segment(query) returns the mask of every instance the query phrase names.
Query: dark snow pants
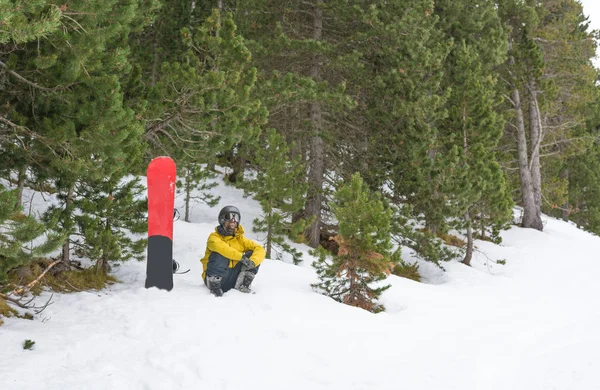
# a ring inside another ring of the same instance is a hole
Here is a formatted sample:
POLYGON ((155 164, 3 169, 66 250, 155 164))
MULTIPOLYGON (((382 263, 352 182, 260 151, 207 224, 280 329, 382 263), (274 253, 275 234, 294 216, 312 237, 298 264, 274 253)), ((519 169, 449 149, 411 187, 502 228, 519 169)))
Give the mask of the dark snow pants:
MULTIPOLYGON (((210 276, 219 276, 222 278, 221 289, 225 292, 235 287, 236 282, 241 270, 242 263, 238 262, 234 268, 228 268, 231 260, 216 252, 211 252, 207 265, 206 277, 210 276)), ((260 266, 258 266, 253 269, 246 271, 256 274, 260 266)), ((245 254, 248 258, 252 255, 252 251, 247 251, 245 254)), ((203 280, 206 286, 206 278, 203 280)))

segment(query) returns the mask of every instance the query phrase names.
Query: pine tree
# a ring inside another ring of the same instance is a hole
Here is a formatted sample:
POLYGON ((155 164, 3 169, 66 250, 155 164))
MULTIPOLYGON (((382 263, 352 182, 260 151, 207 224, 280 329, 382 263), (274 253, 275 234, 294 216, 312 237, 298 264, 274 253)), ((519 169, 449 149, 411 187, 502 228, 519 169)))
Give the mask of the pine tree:
MULTIPOLYGON (((144 110, 141 114, 146 120, 145 140, 150 144, 153 155, 158 153, 173 156, 177 162, 178 158, 199 164, 215 162, 217 155, 228 152, 237 144, 243 141, 251 142, 260 132, 260 128, 266 120, 267 111, 253 94, 258 72, 252 65, 252 56, 246 45, 244 38, 239 34, 231 15, 223 14, 216 10, 199 24, 187 25, 187 18, 171 20, 167 8, 163 7, 164 14, 159 15, 161 23, 170 25, 169 31, 178 31, 177 35, 165 41, 160 40, 156 43, 163 51, 172 46, 183 47, 182 52, 167 58, 160 65, 138 62, 143 76, 158 66, 159 72, 151 73, 156 79, 145 91, 143 102, 144 110)), ((136 58, 141 62, 149 57, 138 54, 136 58)))
POLYGON ((555 205, 554 216, 573 221, 586 230, 600 234, 600 144, 598 140, 598 131, 600 127, 600 86, 596 85, 595 92, 596 98, 594 104, 590 104, 586 115, 587 121, 587 134, 594 139, 590 147, 586 148, 585 152, 568 159, 562 167, 562 172, 560 176, 568 178, 568 201, 561 205, 555 205))
MULTIPOLYGON (((15 68, 15 58, 9 54, 23 44, 40 39, 57 31, 60 25, 62 13, 59 7, 45 0, 22 2, 0 1, 0 8, 0 61, 0 101, 5 102, 11 101, 15 95, 22 93, 31 86, 31 81, 26 78, 26 73, 21 74, 21 70, 15 68)), ((0 156, 0 176, 11 180, 14 173, 17 177, 18 189, 14 209, 17 210, 21 204, 21 195, 24 187, 28 167, 35 152, 30 145, 34 132, 23 125, 20 115, 12 104, 2 104, 0 108, 0 148, 2 152, 0 156)), ((38 87, 34 82, 33 86, 38 87)))
POLYGON ((321 229, 324 224, 322 212, 327 202, 326 172, 336 169, 336 163, 330 160, 331 153, 337 149, 336 139, 343 140, 347 135, 349 128, 342 123, 343 111, 354 108, 355 102, 346 91, 346 75, 361 64, 350 41, 355 31, 354 5, 349 7, 347 1, 325 1, 319 0, 274 2, 262 0, 254 0, 240 5, 236 15, 241 30, 251 43, 256 65, 261 71, 257 94, 270 112, 267 127, 274 128, 285 137, 286 141, 295 145, 294 154, 301 155, 307 162, 307 190, 305 208, 296 216, 312 222, 307 226, 305 234, 308 244, 313 247, 318 247, 321 237, 321 229))
MULTIPOLYGON (((549 211, 553 205, 563 203, 567 198, 566 192, 568 176, 567 159, 571 156, 582 153, 590 144, 591 138, 585 134, 585 110, 595 97, 593 90, 596 74, 591 62, 595 52, 594 34, 590 33, 579 2, 573 0, 547 1, 543 2, 505 0, 498 2, 498 11, 508 36, 510 46, 509 59, 503 67, 504 78, 508 83, 507 97, 515 113, 511 128, 517 132, 506 132, 505 149, 515 150, 513 140, 517 140, 518 177, 516 181, 521 188, 521 200, 523 207, 523 226, 543 230, 541 216, 542 210, 549 211)), ((514 153, 506 152, 513 159, 514 153)))
POLYGON ((3 26, 0 32, 0 45, 8 43, 22 44, 45 36, 59 29, 62 13, 58 5, 46 0, 36 0, 21 2, 6 0, 2 0, 0 4, 1 25, 3 26))
POLYGON ((352 306, 356 306, 372 312, 378 312, 385 309, 377 301, 383 291, 390 287, 389 285, 382 286, 378 283, 386 278, 393 267, 390 238, 392 213, 385 205, 379 196, 368 189, 359 174, 355 174, 348 183, 342 186, 336 191, 331 208, 339 224, 339 233, 334 239, 339 246, 337 253, 330 260, 325 252, 321 252, 319 260, 312 264, 318 272, 320 282, 312 286, 318 290, 338 301, 352 306))
POLYGON ((543 212, 567 217, 570 208, 569 201, 569 165, 574 156, 587 154, 587 148, 595 148, 594 142, 595 136, 589 132, 593 127, 593 110, 596 106, 597 92, 597 71, 590 60, 595 56, 597 44, 593 38, 597 35, 590 31, 588 18, 583 15, 581 4, 573 0, 554 1, 549 0, 537 5, 536 9, 540 22, 533 38, 543 53, 544 65, 538 86, 540 91, 538 94, 542 141, 540 149, 541 161, 541 207, 543 212))
POLYGON ((439 123, 444 147, 447 151, 458 150, 459 163, 452 166, 452 174, 446 177, 447 183, 445 187, 450 205, 443 208, 443 218, 451 221, 450 226, 464 233, 467 238, 466 252, 464 262, 469 265, 474 248, 474 227, 480 231, 480 238, 491 236, 498 240, 497 232, 512 219, 512 203, 508 187, 494 152, 503 133, 504 121, 496 109, 501 98, 497 86, 498 75, 496 69, 506 58, 507 42, 493 1, 483 1, 474 6, 470 1, 437 1, 435 11, 440 18, 438 26, 454 45, 445 60, 446 74, 442 81, 442 87, 450 92, 445 104, 448 116, 439 123))
POLYGON ((64 238, 56 234, 49 233, 44 225, 37 221, 33 217, 23 214, 21 209, 14 211, 14 205, 16 201, 16 192, 7 190, 0 186, 0 283, 6 282, 9 271, 17 267, 25 265, 31 262, 36 258, 49 253, 59 247, 64 238))
POLYGON ((364 30, 360 39, 363 71, 359 100, 355 115, 363 118, 362 122, 356 120, 366 130, 362 138, 370 140, 360 158, 361 172, 372 189, 386 189, 385 193, 394 205, 393 236, 396 241, 413 249, 419 257, 436 263, 453 257, 452 252, 445 250, 437 236, 447 229, 446 210, 451 204, 449 200, 448 179, 459 162, 458 150, 446 151, 439 126, 446 114, 444 103, 449 93, 442 89, 444 60, 451 49, 451 44, 436 27, 438 18, 434 13, 433 3, 429 1, 410 2, 392 1, 372 5, 365 9, 362 19, 369 28, 364 30))
POLYGON ((269 129, 264 138, 254 149, 252 160, 256 168, 256 174, 245 179, 242 186, 245 190, 254 194, 254 198, 260 202, 263 213, 262 217, 254 220, 254 231, 266 233, 265 246, 267 258, 272 258, 272 251, 278 248, 291 255, 295 264, 300 263, 302 254, 286 243, 286 237, 294 239, 301 233, 304 227, 304 220, 292 222, 292 216, 304 207, 304 196, 307 186, 304 180, 305 166, 301 163, 299 155, 294 158, 290 156, 292 146, 288 146, 283 137, 273 129, 269 129))
MULTIPOLYGON (((45 218, 57 231, 66 235, 81 234, 75 221, 74 213, 81 210, 81 196, 93 197, 89 190, 97 190, 99 194, 116 192, 118 188, 93 187, 104 180, 114 184, 139 165, 142 154, 140 139, 142 128, 131 110, 124 106, 121 84, 131 70, 128 60, 127 38, 136 20, 137 2, 99 1, 73 1, 63 7, 70 15, 62 28, 33 44, 26 45, 14 52, 12 66, 30 81, 11 95, 9 101, 19 125, 34 132, 27 145, 35 151, 30 157, 31 173, 37 182, 51 185, 61 203, 47 211, 45 218)), ((63 244, 63 262, 69 265, 72 236, 63 244)))
POLYGON ((147 203, 144 198, 145 190, 137 178, 128 177, 121 179, 119 174, 115 176, 121 180, 116 183, 111 177, 82 186, 78 190, 79 199, 74 201, 81 213, 73 216, 77 232, 81 235, 81 240, 74 239, 74 252, 79 256, 95 261, 96 273, 106 275, 110 269, 110 262, 126 261, 134 258, 141 261, 145 259, 147 221, 145 214, 147 203))
POLYGON ((569 201, 570 207, 567 213, 567 217, 581 227, 596 234, 600 234, 600 146, 598 142, 584 154, 572 159, 569 164, 569 201))

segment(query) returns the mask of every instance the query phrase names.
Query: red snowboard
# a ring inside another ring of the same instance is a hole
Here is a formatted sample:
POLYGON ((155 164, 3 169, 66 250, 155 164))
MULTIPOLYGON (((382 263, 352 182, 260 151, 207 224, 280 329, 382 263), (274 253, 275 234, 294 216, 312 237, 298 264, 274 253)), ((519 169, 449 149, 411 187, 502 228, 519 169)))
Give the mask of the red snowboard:
POLYGON ((174 161, 168 157, 157 157, 150 162, 147 172, 148 198, 148 242, 146 288, 154 287, 170 291, 173 287, 173 224, 174 200, 176 181, 176 167, 174 161))

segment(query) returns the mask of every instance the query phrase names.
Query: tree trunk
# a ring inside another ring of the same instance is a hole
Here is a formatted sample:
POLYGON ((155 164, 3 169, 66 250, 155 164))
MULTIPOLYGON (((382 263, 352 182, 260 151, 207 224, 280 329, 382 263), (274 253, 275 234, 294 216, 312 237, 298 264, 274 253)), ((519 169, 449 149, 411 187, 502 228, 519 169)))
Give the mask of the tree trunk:
MULTIPOLYGON (((570 214, 569 205, 569 201, 568 192, 566 197, 565 202, 562 206, 562 219, 565 221, 569 221, 570 214)), ((569 172, 568 168, 565 168, 561 174, 560 176, 567 184, 569 180, 569 172)))
POLYGON ((536 212, 540 214, 540 221, 541 219, 542 194, 541 192, 541 175, 540 152, 540 148, 543 138, 543 133, 537 96, 537 86, 535 80, 530 79, 529 84, 530 91, 529 100, 530 128, 531 157, 530 164, 530 169, 532 178, 532 182, 536 212))
POLYGON ((467 223, 467 246, 465 256, 463 263, 469 266, 471 266, 471 262, 474 248, 473 229, 472 230, 471 220, 468 212, 466 213, 465 214, 465 219, 467 223))
MULTIPOLYGON (((66 269, 70 269, 70 238, 71 237, 67 236, 64 244, 62 250, 62 262, 66 269)), ((65 209, 68 210, 73 200, 74 193, 75 189, 75 183, 69 188, 65 202, 65 209)))
POLYGON ((236 155, 232 149, 228 154, 227 160, 232 170, 232 172, 226 176, 227 180, 231 183, 237 183, 239 178, 243 180, 244 171, 246 164, 246 160, 242 157, 240 155, 241 144, 237 144, 235 149, 239 150, 236 155))
MULTIPOLYGON (((465 220, 467 227, 467 246, 465 256, 463 263, 471 267, 471 262, 473 251, 474 246, 473 239, 473 230, 472 225, 471 218, 467 210, 464 215, 465 220)), ((466 102, 463 102, 462 109, 462 115, 463 137, 463 147, 465 158, 467 160, 469 153, 469 142, 467 128, 467 106, 466 102)))
MULTIPOLYGON (((302 161, 306 161, 306 151, 303 144, 301 139, 297 139, 299 140, 295 141, 291 150, 291 157, 293 158, 300 155, 302 161)), ((299 210, 293 214, 291 220, 293 224, 305 218, 306 215, 304 207, 303 209, 299 210)))
POLYGON ((152 45, 153 47, 151 75, 150 85, 153 87, 156 85, 158 78, 158 70, 160 59, 158 47, 158 35, 157 26, 154 26, 154 33, 152 45))
POLYGON ((541 215, 537 212, 533 187, 532 176, 528 164, 528 154, 527 141, 525 131, 525 126, 523 113, 519 90, 514 86, 512 95, 514 106, 516 112, 517 142, 519 170, 521 185, 522 198, 524 213, 523 215, 522 226, 526 228, 533 228, 542 231, 543 227, 541 219, 541 215))
MULTIPOLYGON (((307 197, 306 210, 306 217, 315 218, 307 232, 308 245, 312 247, 317 247, 320 241, 321 211, 323 197, 322 193, 324 178, 325 150, 324 141, 321 136, 322 126, 322 115, 321 104, 317 102, 309 103, 309 112, 312 129, 312 135, 310 139, 309 186, 307 197)), ((322 40, 323 17, 322 11, 319 6, 323 1, 317 0, 314 11, 313 40, 318 41, 322 40)), ((310 75, 315 81, 319 81, 320 77, 320 71, 319 56, 318 54, 313 57, 310 71, 310 75)))
POLYGON ((99 259, 98 258, 96 265, 96 275, 104 275, 104 276, 108 275, 109 271, 109 260, 103 257, 99 259))
MULTIPOLYGON (((271 258, 272 247, 273 231, 273 212, 271 211, 268 217, 267 235, 266 246, 266 258, 271 258)), ((274 205, 272 199, 270 202, 270 210, 273 210, 274 205)))
POLYGON ((19 209, 22 204, 23 191, 25 182, 27 167, 28 166, 24 166, 19 169, 18 175, 17 188, 17 197, 14 209, 16 211, 19 209))
POLYGON ((186 168, 185 187, 185 212, 184 221, 186 222, 190 222, 189 215, 190 217, 190 207, 191 189, 192 185, 191 184, 190 174, 190 170, 186 168))

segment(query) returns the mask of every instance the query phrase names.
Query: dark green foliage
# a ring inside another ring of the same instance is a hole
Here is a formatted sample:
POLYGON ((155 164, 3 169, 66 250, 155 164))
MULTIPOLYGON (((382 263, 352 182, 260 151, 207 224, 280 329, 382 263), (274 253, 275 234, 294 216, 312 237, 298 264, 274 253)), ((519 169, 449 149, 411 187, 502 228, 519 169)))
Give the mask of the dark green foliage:
POLYGON ((59 5, 47 0, 37 0, 25 1, 3 0, 0 4, 0 38, 0 45, 8 43, 22 44, 46 36, 59 28, 62 14, 59 5))
POLYGON ((531 220, 541 228, 541 220, 536 221, 530 216, 541 211, 551 212, 556 206, 569 211, 568 198, 569 179, 568 161, 572 156, 585 154, 585 149, 591 146, 592 137, 586 136, 586 119, 590 117, 589 106, 595 98, 595 85, 597 71, 592 65, 591 60, 595 54, 596 44, 593 38, 596 34, 588 30, 589 24, 582 14, 581 4, 573 0, 563 0, 539 2, 506 0, 498 2, 498 12, 508 35, 511 46, 508 60, 503 68, 503 78, 508 81, 509 88, 521 94, 521 110, 525 118, 525 129, 522 139, 518 141, 520 162, 524 156, 531 180, 521 162, 518 171, 512 169, 516 164, 513 126, 507 127, 503 144, 506 155, 508 172, 519 172, 519 178, 510 178, 514 188, 521 184, 521 200, 524 206, 524 220, 531 220), (524 195, 533 192, 536 209, 532 212, 524 195), (528 182, 533 182, 532 189, 528 190, 528 182))
MULTIPOLYGON (((109 262, 140 256, 145 242, 136 235, 144 229, 143 194, 132 175, 143 175, 146 161, 159 154, 171 156, 178 164, 179 190, 185 192, 186 218, 195 200, 212 204, 217 200, 211 192, 215 164, 234 169, 228 181, 242 185, 260 201, 265 214, 255 224, 266 236, 267 248, 286 249, 284 237, 298 241, 301 229, 312 246, 337 228, 329 207, 336 178, 359 172, 372 192, 383 194, 392 205, 389 233, 395 242, 414 251, 415 256, 438 264, 461 255, 462 249, 446 245, 443 240, 451 230, 467 237, 467 253, 477 238, 499 241, 499 234, 511 217, 512 198, 524 203, 523 192, 534 194, 532 223, 540 210, 573 221, 591 231, 600 232, 599 154, 597 144, 597 72, 590 64, 597 45, 576 0, 521 1, 515 0, 488 1, 446 0, 389 1, 251 0, 240 2, 160 0, 74 0, 58 5, 45 0, 17 1, 0 1, 0 174, 16 191, 3 193, 3 224, 24 240, 4 236, 1 275, 44 250, 25 250, 28 241, 44 242, 43 234, 49 227, 69 239, 63 249, 66 263, 73 242, 77 253, 97 261, 98 269, 106 271, 109 262), (21 194, 24 187, 50 192, 58 200, 45 217, 45 228, 21 217, 21 194), (524 116, 523 143, 516 145, 516 112, 524 116), (516 90, 520 94, 521 106, 511 103, 516 90), (528 175, 534 184, 522 187, 528 175), (276 129, 261 136, 264 127, 276 129)), ((344 250, 357 243, 343 235, 340 223, 336 245, 344 250)))
POLYGON ((448 229, 446 215, 452 215, 451 191, 457 186, 450 179, 459 162, 459 154, 457 148, 444 150, 446 140, 440 132, 440 122, 448 115, 444 105, 449 93, 441 88, 444 77, 444 61, 453 45, 435 28, 439 18, 434 15, 433 3, 428 1, 411 2, 393 1, 385 4, 372 5, 362 16, 372 27, 363 33, 365 65, 361 102, 358 110, 364 114, 364 125, 368 130, 368 152, 365 156, 363 172, 366 180, 374 190, 387 187, 386 195, 395 206, 393 234, 396 241, 411 245, 420 257, 437 263, 452 254, 440 246, 436 235, 448 229))
MULTIPOLYGON (((34 150, 27 157, 13 160, 13 168, 19 170, 29 165, 33 176, 38 183, 47 183, 57 195, 59 203, 49 210, 44 220, 56 231, 75 240, 88 247, 97 245, 102 240, 102 247, 93 250, 118 257, 118 250, 128 253, 127 245, 139 251, 132 242, 105 237, 107 233, 91 232, 92 226, 102 228, 107 206, 100 204, 90 206, 87 200, 99 200, 111 193, 122 197, 124 203, 132 197, 121 192, 133 189, 128 187, 118 188, 117 184, 125 175, 139 167, 144 148, 140 141, 143 128, 134 116, 134 112, 124 106, 121 82, 131 70, 128 60, 128 37, 139 9, 137 3, 132 1, 73 1, 66 5, 70 16, 65 19, 63 27, 42 40, 13 53, 15 69, 37 85, 33 90, 23 89, 9 95, 9 103, 14 109, 10 117, 24 128, 35 130, 35 136, 29 133, 22 141, 34 150)), ((110 217, 127 221, 131 216, 114 210, 110 217)), ((68 240, 63 247, 63 260, 68 264, 70 248, 68 240)), ((129 223, 114 221, 109 224, 117 229, 126 227, 129 223)), ((118 208, 128 208, 121 203, 118 208)), ((16 88, 18 83, 11 84, 16 88)))
POLYGON ((24 341, 23 345, 23 349, 28 350, 32 350, 36 342, 28 339, 24 341))
POLYGON ((26 265, 32 262, 38 257, 45 255, 59 247, 64 237, 54 234, 47 234, 47 230, 45 226, 30 216, 23 214, 20 207, 16 212, 14 209, 16 198, 16 192, 6 190, 0 186, 0 283, 6 281, 8 271, 20 266, 26 265))
POLYGON ((580 226, 590 231, 600 235, 600 148, 597 143, 585 154, 577 157, 570 162, 568 167, 569 173, 569 201, 570 209, 567 210, 569 219, 575 222, 580 226))
MULTIPOLYGON (((180 33, 175 42, 171 41, 157 42, 165 47, 180 44, 186 49, 176 57, 166 59, 159 67, 160 71, 149 75, 157 81, 146 91, 145 104, 146 131, 145 138, 151 145, 154 152, 174 156, 177 162, 179 155, 189 161, 199 163, 215 162, 217 154, 231 151, 233 146, 242 141, 250 142, 260 131, 260 127, 266 120, 267 111, 253 95, 254 86, 257 78, 257 70, 251 66, 251 54, 245 45, 245 40, 238 32, 231 15, 222 15, 216 10, 199 25, 188 26, 184 22, 177 27, 180 33)), ((142 69, 149 67, 144 63, 142 69)))
POLYGON ((337 189, 331 206, 332 212, 339 223, 339 235, 334 238, 339 247, 337 253, 330 258, 325 251, 319 251, 319 260, 313 264, 321 281, 312 286, 318 290, 340 302, 374 312, 383 311, 384 307, 376 302, 382 292, 391 286, 378 283, 388 276, 398 259, 393 260, 391 250, 390 231, 391 210, 387 208, 379 195, 370 191, 365 185, 359 174, 354 174, 350 182, 337 189))
POLYGON ((290 157, 290 148, 281 135, 277 134, 274 129, 269 129, 265 135, 264 140, 260 141, 253 149, 252 160, 257 172, 245 179, 242 186, 246 190, 254 194, 254 198, 260 202, 263 213, 262 217, 254 220, 254 231, 266 233, 265 246, 268 258, 272 258, 272 250, 280 249, 284 252, 291 254, 295 264, 300 263, 302 254, 286 243, 286 237, 296 239, 304 228, 304 220, 299 220, 291 223, 292 215, 303 208, 307 184, 303 177, 305 169, 298 156, 294 158, 290 157))
POLYGON ((421 277, 418 271, 419 267, 417 263, 407 263, 401 260, 398 264, 396 264, 392 272, 394 275, 405 278, 413 280, 419 282, 421 281, 421 277))
POLYGON ((178 186, 185 194, 185 220, 189 222, 189 216, 193 191, 200 191, 199 199, 211 205, 219 201, 208 192, 214 186, 206 181, 215 176, 209 168, 216 163, 228 164, 232 161, 244 160, 244 144, 253 142, 260 132, 262 124, 266 121, 267 111, 254 95, 258 72, 252 65, 252 57, 230 14, 221 14, 217 9, 207 12, 205 4, 193 5, 189 2, 166 1, 157 16, 157 21, 134 39, 145 44, 134 49, 137 76, 130 81, 128 90, 134 100, 140 114, 146 121, 144 138, 149 144, 149 157, 160 155, 170 155, 176 162, 180 171, 178 186), (226 155, 231 161, 218 160, 226 155))
POLYGON ((594 141, 598 138, 593 129, 598 124, 597 104, 598 87, 595 83, 599 71, 591 64, 591 59, 595 56, 597 44, 594 38, 597 34, 589 30, 589 22, 582 13, 581 3, 571 0, 549 1, 536 9, 540 21, 538 30, 534 34, 543 56, 544 66, 540 78, 544 91, 540 96, 540 104, 545 120, 544 139, 542 151, 543 158, 542 162, 543 198, 542 210, 547 213, 551 213, 553 209, 565 209, 562 218, 566 216, 573 207, 569 202, 571 188, 576 189, 570 183, 570 173, 577 173, 569 168, 571 161, 588 154, 589 148, 594 155, 594 141))
POLYGON ((75 202, 81 212, 74 215, 74 220, 82 239, 74 241, 75 253, 95 261, 98 268, 106 273, 110 261, 122 261, 134 258, 141 261, 145 258, 146 239, 140 235, 147 233, 147 220, 145 214, 147 204, 144 198, 145 190, 136 178, 124 178, 116 183, 106 179, 80 188, 78 192, 79 198, 75 202))
POLYGON ((310 246, 318 246, 323 223, 321 210, 326 208, 327 196, 325 172, 329 169, 346 169, 345 165, 334 163, 335 156, 351 133, 350 129, 344 122, 345 113, 357 105, 346 89, 350 74, 361 65, 352 43, 352 38, 356 31, 354 7, 349 7, 348 1, 297 1, 275 2, 260 0, 255 0, 242 3, 236 15, 240 30, 251 40, 249 46, 254 52, 255 63, 260 70, 259 76, 261 81, 256 92, 270 112, 268 126, 276 129, 288 142, 295 144, 294 155, 301 155, 307 162, 307 181, 305 207, 296 217, 311 221, 306 227, 305 235, 310 246))
POLYGON ((409 203, 395 208, 391 222, 391 229, 393 240, 399 245, 409 248, 413 251, 414 256, 420 259, 431 262, 443 269, 442 263, 457 258, 461 253, 455 249, 448 247, 443 241, 439 235, 435 234, 423 226, 421 221, 413 218, 415 211, 409 203))
POLYGON ((445 60, 446 75, 442 81, 442 87, 450 92, 445 104, 447 115, 440 123, 444 149, 458 152, 458 163, 451 167, 451 175, 446 176, 447 205, 443 209, 443 219, 451 221, 449 227, 457 229, 467 237, 465 263, 469 263, 474 247, 473 228, 477 229, 480 235, 499 240, 498 232, 511 221, 513 203, 495 151, 502 136, 505 122, 496 110, 501 99, 497 84, 498 73, 494 69, 506 59, 508 46, 506 37, 495 9, 496 5, 494 1, 483 1, 476 5, 468 1, 437 1, 435 10, 440 19, 439 26, 447 37, 454 45, 445 60))

